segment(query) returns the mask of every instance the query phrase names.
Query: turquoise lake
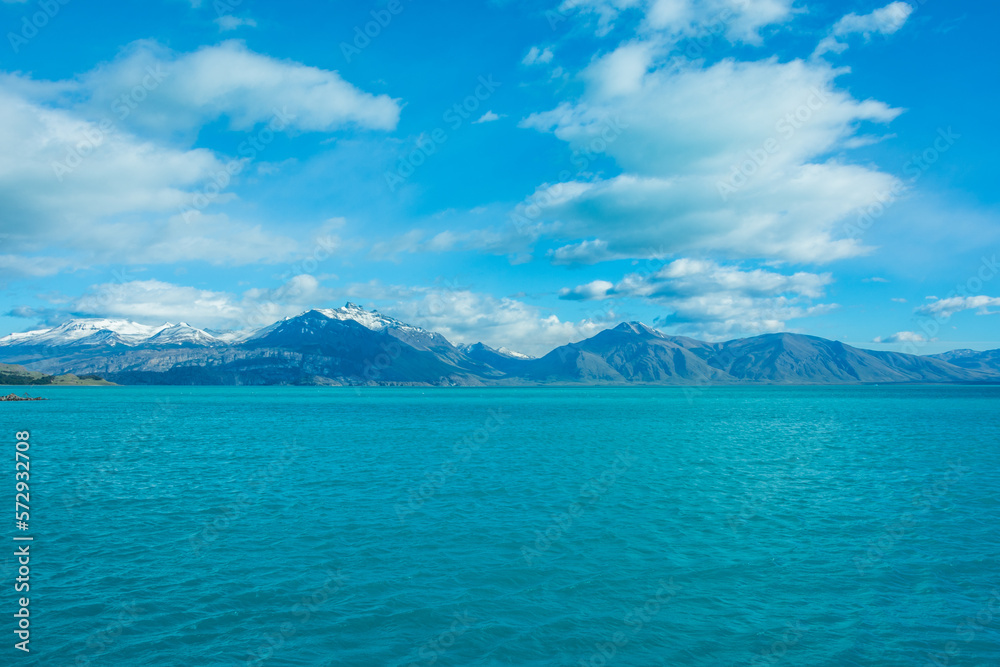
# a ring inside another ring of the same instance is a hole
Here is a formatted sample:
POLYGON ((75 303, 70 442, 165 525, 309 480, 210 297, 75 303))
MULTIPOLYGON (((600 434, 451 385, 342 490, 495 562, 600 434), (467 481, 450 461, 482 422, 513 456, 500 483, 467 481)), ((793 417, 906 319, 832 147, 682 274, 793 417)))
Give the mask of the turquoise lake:
POLYGON ((814 387, 543 389, 60 387, 27 388, 50 401, 0 405, 7 434, 5 496, 14 505, 14 432, 31 432, 31 654, 14 650, 14 519, 9 521, 3 558, 4 665, 361 666, 661 666, 773 665, 997 667, 1000 663, 1000 387, 901 387, 814 387))

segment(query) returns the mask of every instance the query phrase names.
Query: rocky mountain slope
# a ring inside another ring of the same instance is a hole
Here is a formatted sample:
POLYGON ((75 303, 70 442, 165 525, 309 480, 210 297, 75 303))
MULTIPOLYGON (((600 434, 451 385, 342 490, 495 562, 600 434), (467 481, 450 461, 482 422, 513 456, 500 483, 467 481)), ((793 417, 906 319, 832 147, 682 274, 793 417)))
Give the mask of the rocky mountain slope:
POLYGON ((623 323, 580 342, 562 346, 538 359, 482 344, 456 346, 440 335, 349 303, 344 308, 312 310, 246 334, 216 334, 181 323, 152 327, 122 320, 73 320, 53 329, 15 334, 0 339, 0 360, 24 365, 47 374, 97 374, 119 384, 192 384, 247 385, 292 384, 478 386, 487 385, 606 384, 710 385, 714 384, 1000 383, 1000 350, 985 353, 958 351, 942 355, 922 356, 864 350, 813 336, 781 333, 717 343, 666 335, 638 322, 623 323))

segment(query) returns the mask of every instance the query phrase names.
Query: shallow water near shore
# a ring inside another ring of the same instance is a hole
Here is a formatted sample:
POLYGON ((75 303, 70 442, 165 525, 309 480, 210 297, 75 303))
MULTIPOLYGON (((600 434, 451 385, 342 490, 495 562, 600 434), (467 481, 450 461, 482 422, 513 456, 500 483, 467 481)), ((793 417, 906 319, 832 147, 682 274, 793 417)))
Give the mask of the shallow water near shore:
MULTIPOLYGON (((18 663, 45 665, 691 665, 959 665, 997 667, 1000 653, 1000 387, 909 386, 905 387, 585 388, 497 389, 380 388, 32 387, 49 401, 5 404, 1 410, 12 462, 14 431, 31 432, 31 654, 18 663)), ((10 547, 0 564, 11 610, 16 563, 10 547)), ((9 464, 8 495, 13 497, 13 463, 9 464)))

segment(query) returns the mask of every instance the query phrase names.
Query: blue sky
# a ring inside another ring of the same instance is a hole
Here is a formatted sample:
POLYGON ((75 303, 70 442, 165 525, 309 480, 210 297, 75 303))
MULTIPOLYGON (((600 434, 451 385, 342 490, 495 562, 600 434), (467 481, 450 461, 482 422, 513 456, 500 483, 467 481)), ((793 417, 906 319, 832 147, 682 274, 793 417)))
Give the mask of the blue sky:
POLYGON ((876 348, 931 353, 959 347, 1000 348, 1000 209, 994 184, 1000 59, 993 33, 1000 8, 987 2, 808 2, 783 0, 577 0, 429 3, 412 0, 367 3, 153 0, 148 3, 4 0, 0 10, 6 36, 0 53, 0 280, 0 333, 23 331, 82 316, 122 317, 149 324, 183 321, 208 329, 242 329, 349 300, 443 333, 455 342, 483 341, 538 354, 628 318, 671 332, 715 341, 787 329, 876 348))

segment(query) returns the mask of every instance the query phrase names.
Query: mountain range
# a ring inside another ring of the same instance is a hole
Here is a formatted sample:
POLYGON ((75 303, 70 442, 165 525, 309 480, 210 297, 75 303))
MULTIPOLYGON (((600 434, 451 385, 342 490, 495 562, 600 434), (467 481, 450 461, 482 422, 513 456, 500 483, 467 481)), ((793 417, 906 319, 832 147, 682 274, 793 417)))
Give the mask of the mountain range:
POLYGON ((775 333, 717 343, 666 335, 639 322, 626 322, 579 342, 562 346, 539 358, 483 344, 454 345, 443 336, 349 303, 344 308, 311 310, 255 331, 239 333, 204 330, 182 323, 154 327, 116 319, 75 319, 53 328, 13 334, 0 338, 0 360, 49 374, 98 375, 117 384, 245 385, 425 385, 432 386, 607 385, 649 384, 665 385, 921 383, 1000 383, 1000 350, 981 352, 962 350, 927 356, 865 350, 817 337, 790 333, 775 333))

